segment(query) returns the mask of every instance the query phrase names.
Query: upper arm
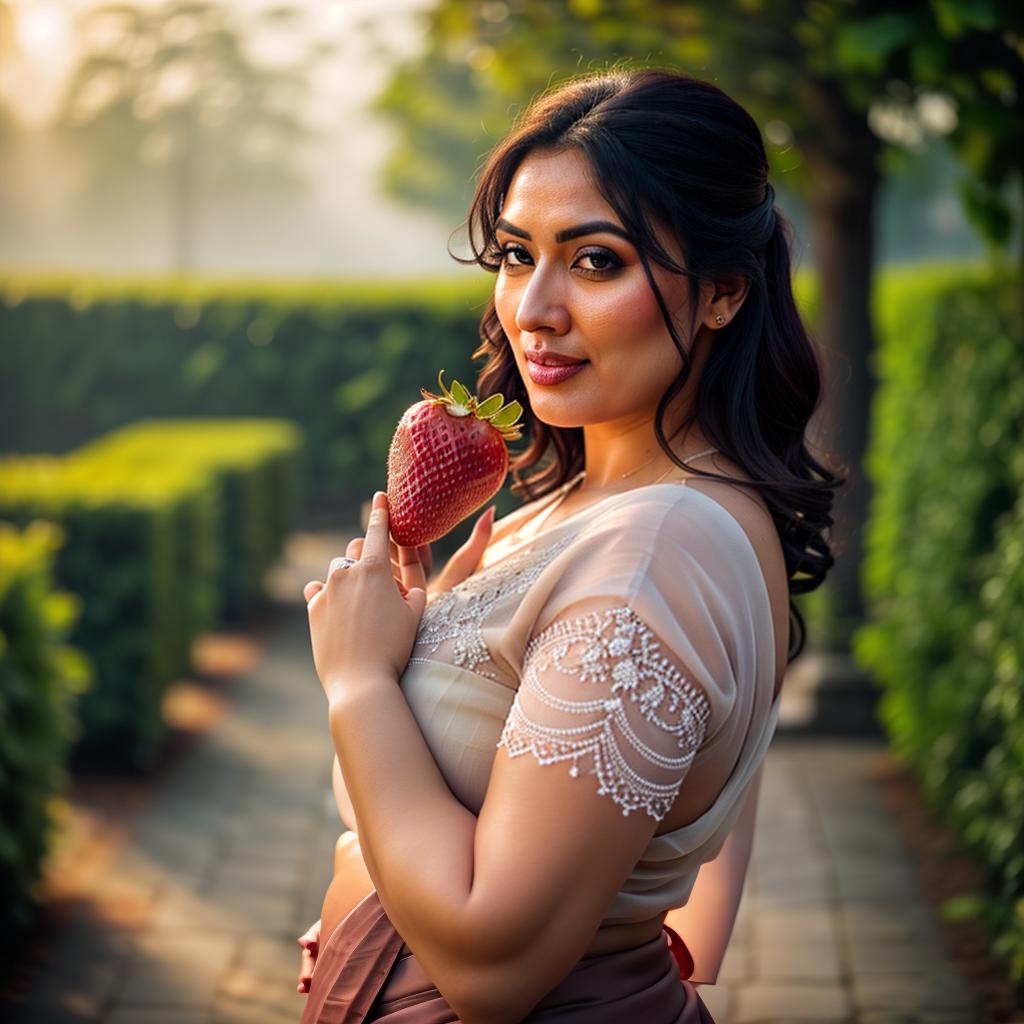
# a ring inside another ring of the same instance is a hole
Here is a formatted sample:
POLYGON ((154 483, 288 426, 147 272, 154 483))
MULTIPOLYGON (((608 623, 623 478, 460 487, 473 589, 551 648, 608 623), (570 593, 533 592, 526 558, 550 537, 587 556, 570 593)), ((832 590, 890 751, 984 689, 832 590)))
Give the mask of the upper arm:
POLYGON ((503 730, 475 834, 474 875, 468 910, 474 935, 486 939, 475 955, 494 967, 481 975, 480 987, 505 1008, 511 999, 526 1013, 567 975, 584 954, 618 890, 644 852, 658 824, 671 807, 710 722, 710 705, 706 692, 676 652, 663 643, 639 613, 621 600, 603 596, 568 607, 531 640, 524 659, 521 683, 503 730))

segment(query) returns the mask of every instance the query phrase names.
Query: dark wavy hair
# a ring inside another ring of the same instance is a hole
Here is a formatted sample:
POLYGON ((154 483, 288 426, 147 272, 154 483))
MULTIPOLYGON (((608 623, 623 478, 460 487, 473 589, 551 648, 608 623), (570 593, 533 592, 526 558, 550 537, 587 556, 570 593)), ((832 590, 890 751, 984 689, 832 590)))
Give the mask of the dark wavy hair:
MULTIPOLYGON (((597 188, 621 219, 638 254, 684 366, 659 401, 654 426, 657 443, 675 463, 693 473, 761 490, 783 545, 789 582, 791 625, 789 663, 801 653, 806 639, 805 623, 791 596, 820 587, 834 561, 828 536, 835 489, 847 482, 813 457, 804 434, 821 398, 823 376, 816 351, 796 307, 791 282, 792 226, 775 206, 766 153, 758 127, 748 112, 715 85, 675 71, 615 69, 581 75, 538 96, 485 159, 465 223, 473 258, 451 257, 496 273, 501 265, 495 227, 514 174, 527 153, 577 148, 589 161, 597 188), (688 278, 691 312, 687 342, 694 337, 700 283, 719 275, 740 274, 750 283, 736 318, 719 330, 699 382, 695 408, 679 430, 696 420, 705 436, 750 476, 752 483, 689 467, 670 449, 662 421, 670 402, 685 386, 693 366, 651 271, 650 261, 688 278), (666 225, 681 246, 686 266, 678 265, 658 242, 651 219, 666 225)), ((498 392, 521 403, 530 444, 511 457, 512 492, 530 502, 560 487, 585 466, 583 428, 552 427, 536 417, 491 296, 480 324, 481 342, 472 359, 487 358, 476 379, 480 399, 498 392), (528 478, 523 475, 549 452, 554 457, 528 478)))

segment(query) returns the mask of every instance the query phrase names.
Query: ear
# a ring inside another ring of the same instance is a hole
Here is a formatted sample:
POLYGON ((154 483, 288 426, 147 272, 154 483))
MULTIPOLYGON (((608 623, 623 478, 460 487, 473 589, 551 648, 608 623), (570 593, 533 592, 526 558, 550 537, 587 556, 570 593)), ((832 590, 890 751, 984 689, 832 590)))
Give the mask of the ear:
POLYGON ((736 316, 746 297, 749 287, 749 280, 741 274, 731 274, 717 277, 702 288, 702 301, 701 324, 712 330, 718 330, 728 325, 736 316), (723 318, 720 323, 718 317, 723 318))

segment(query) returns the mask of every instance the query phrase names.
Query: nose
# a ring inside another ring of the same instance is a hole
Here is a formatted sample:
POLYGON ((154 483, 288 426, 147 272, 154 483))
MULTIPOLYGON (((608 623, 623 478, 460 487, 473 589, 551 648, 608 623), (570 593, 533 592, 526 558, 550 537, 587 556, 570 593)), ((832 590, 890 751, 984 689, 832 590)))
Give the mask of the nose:
POLYGON ((538 267, 531 275, 520 300, 515 319, 516 326, 522 333, 536 333, 548 331, 556 335, 564 335, 570 328, 570 317, 557 278, 557 268, 551 268, 546 272, 538 267))

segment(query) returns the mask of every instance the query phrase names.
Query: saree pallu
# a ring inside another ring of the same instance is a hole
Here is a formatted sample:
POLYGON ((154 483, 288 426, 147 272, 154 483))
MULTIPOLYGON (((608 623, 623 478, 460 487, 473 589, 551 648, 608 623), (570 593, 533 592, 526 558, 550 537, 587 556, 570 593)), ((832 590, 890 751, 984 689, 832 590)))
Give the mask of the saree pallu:
MULTIPOLYGON (((389 1024, 459 1024, 459 1020, 389 920, 374 890, 337 926, 318 955, 301 1024, 355 1024, 383 1019, 389 1024)), ((711 1014, 688 979, 694 964, 681 938, 666 925, 659 936, 633 949, 582 958, 567 977, 540 1001, 523 1021, 530 1024, 553 1020, 591 1024, 714 1024, 711 1014)))

